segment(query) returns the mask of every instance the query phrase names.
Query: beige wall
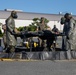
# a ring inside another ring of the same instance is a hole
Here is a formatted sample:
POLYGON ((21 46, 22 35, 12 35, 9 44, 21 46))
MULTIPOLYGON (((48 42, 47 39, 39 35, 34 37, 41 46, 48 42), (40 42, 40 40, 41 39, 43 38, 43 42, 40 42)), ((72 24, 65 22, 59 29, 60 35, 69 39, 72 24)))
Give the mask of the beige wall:
MULTIPOLYGON (((15 20, 15 23, 16 27, 25 26, 27 26, 33 22, 32 20, 15 20)), ((48 26, 52 27, 50 28, 52 29, 55 24, 59 30, 63 30, 63 25, 61 25, 59 21, 49 21, 48 26)), ((4 24, 5 24, 5 19, 0 19, 0 22, 4 24)), ((3 31, 3 30, 2 29, 2 31, 3 31)))

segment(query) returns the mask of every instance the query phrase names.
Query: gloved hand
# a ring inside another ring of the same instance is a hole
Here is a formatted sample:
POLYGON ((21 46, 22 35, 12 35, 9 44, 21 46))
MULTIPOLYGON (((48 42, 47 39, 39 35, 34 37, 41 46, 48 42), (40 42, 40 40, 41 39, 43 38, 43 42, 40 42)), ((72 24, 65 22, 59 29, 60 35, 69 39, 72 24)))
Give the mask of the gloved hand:
POLYGON ((63 16, 61 19, 61 22, 59 22, 63 25, 65 22, 65 18, 63 16))
POLYGON ((41 36, 45 33, 43 31, 38 31, 39 36, 41 36))
POLYGON ((69 39, 69 37, 67 36, 68 41, 69 39))
POLYGON ((11 34, 14 35, 16 34, 12 31, 11 34))

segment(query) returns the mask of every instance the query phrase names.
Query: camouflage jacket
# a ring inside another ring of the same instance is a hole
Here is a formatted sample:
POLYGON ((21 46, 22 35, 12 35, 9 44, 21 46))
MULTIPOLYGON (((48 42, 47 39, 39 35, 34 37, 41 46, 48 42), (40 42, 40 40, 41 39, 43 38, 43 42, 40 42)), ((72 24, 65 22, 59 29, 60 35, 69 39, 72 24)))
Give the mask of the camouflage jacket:
POLYGON ((10 18, 6 19, 6 37, 7 45, 10 46, 11 45, 12 46, 16 46, 17 42, 15 36, 11 33, 14 31, 15 27, 15 22, 13 18, 12 17, 8 17, 10 18))
POLYGON ((68 50, 70 46, 71 51, 72 50, 76 50, 76 24, 74 19, 70 19, 70 21, 69 22, 65 22, 63 32, 66 36, 67 40, 66 41, 66 46, 68 50), (68 37, 68 38, 67 39, 67 37, 68 37))

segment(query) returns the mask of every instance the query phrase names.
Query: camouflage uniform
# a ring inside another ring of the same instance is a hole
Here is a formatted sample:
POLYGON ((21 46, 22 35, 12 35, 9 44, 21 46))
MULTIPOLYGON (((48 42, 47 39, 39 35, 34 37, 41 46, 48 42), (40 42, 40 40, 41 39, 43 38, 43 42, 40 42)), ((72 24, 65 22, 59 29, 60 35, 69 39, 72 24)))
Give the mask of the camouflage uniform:
MULTIPOLYGON (((6 19, 6 39, 9 51, 10 52, 14 52, 15 51, 15 47, 17 43, 16 38, 13 34, 14 31, 15 33, 14 29, 15 31, 15 22, 13 17, 12 16, 12 15, 6 19)), ((11 14, 13 13, 12 11, 11 14)))
POLYGON ((76 48, 76 24, 74 19, 72 17, 69 22, 65 22, 63 32, 65 35, 64 37, 66 38, 65 41, 65 46, 66 50, 70 50, 68 49, 72 50, 76 50, 75 46, 76 48))
POLYGON ((2 25, 2 29, 4 30, 3 38, 3 42, 5 47, 4 49, 6 49, 7 45, 6 40, 6 25, 2 25))
MULTIPOLYGON (((41 31, 48 30, 46 28, 46 24, 44 22, 45 18, 43 17, 42 16, 40 21, 41 21, 39 24, 39 29, 37 29, 41 31)), ((39 38, 40 42, 40 46, 42 47, 46 47, 46 40, 43 40, 39 38)))
POLYGON ((70 50, 76 50, 76 24, 74 19, 70 19, 70 22, 68 24, 69 24, 68 32, 67 32, 68 33, 68 38, 67 38, 68 40, 67 40, 67 47, 66 48, 68 51, 70 47, 70 50), (69 38, 69 39, 68 38, 69 38))

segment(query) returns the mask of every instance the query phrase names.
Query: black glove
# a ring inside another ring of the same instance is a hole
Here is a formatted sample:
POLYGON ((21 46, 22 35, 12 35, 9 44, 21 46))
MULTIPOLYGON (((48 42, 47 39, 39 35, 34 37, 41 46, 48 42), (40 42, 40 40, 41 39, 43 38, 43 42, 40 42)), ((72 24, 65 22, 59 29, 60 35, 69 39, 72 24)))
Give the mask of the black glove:
POLYGON ((38 31, 39 36, 41 36, 45 33, 43 31, 38 31))
POLYGON ((64 24, 65 22, 65 18, 63 16, 61 19, 61 22, 59 23, 64 24))
POLYGON ((69 39, 69 37, 67 36, 68 41, 69 39))
POLYGON ((10 33, 13 35, 15 35, 15 33, 13 32, 10 33))

